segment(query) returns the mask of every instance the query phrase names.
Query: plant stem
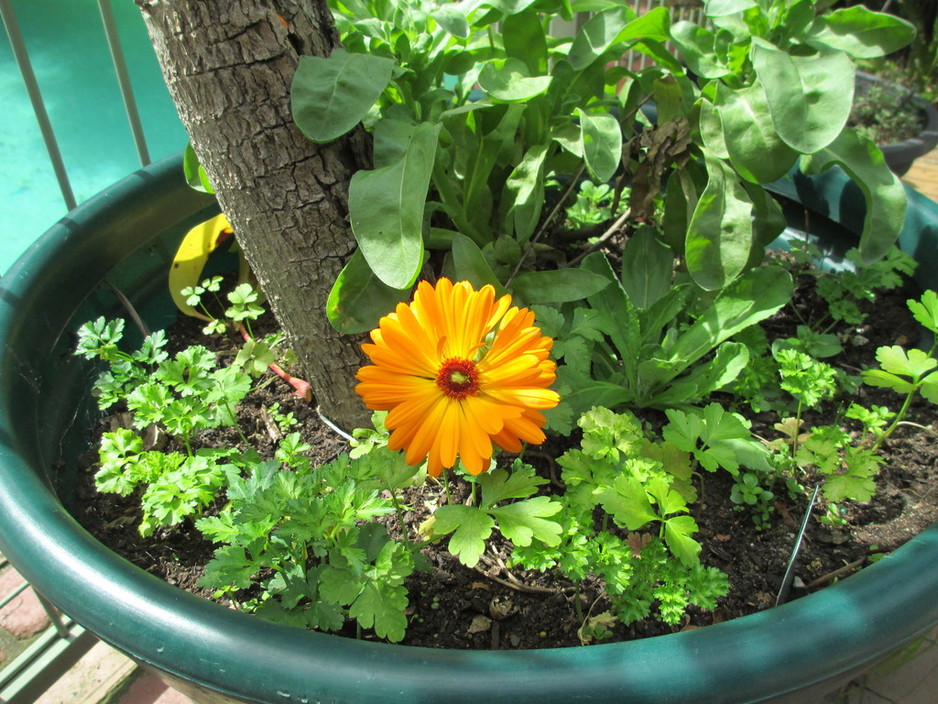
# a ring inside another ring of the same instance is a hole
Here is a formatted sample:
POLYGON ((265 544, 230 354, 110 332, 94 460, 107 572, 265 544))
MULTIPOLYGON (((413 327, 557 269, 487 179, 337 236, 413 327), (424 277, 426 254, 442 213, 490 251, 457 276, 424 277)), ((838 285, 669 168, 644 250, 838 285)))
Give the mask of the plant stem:
POLYGON ((395 488, 388 485, 387 488, 390 494, 392 503, 396 511, 399 524, 402 535, 407 538, 406 534, 407 530, 405 523, 403 509, 398 499, 397 493, 395 488))
POLYGON ((919 387, 916 385, 907 395, 900 410, 898 411, 889 427, 879 437, 872 447, 872 451, 875 453, 883 443, 892 433, 903 419, 906 414, 919 387))
POLYGON ((801 418, 803 407, 803 403, 799 398, 796 413, 795 435, 792 437, 791 452, 791 457, 793 462, 797 452, 798 446, 798 440, 800 433, 801 425, 802 421, 801 418))

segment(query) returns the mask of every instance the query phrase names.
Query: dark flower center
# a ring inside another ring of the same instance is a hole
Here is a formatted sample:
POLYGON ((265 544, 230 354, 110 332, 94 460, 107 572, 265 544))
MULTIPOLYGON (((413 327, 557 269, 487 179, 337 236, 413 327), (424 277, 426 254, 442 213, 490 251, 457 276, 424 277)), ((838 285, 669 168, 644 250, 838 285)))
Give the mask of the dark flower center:
POLYGON ((450 358, 445 360, 436 377, 436 383, 446 396, 458 400, 462 399, 477 392, 479 387, 479 373, 474 363, 469 360, 457 358, 450 358))

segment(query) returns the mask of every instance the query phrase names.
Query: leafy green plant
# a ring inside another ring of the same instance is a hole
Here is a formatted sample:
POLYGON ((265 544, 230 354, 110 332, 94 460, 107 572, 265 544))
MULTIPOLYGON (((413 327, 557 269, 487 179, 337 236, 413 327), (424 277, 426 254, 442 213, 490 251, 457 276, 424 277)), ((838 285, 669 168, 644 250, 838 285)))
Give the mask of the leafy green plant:
MULTIPOLYGON (((820 274, 816 284, 816 289, 819 296, 827 302, 832 323, 842 322, 852 325, 861 325, 866 317, 861 311, 858 303, 862 301, 875 301, 877 291, 894 289, 901 284, 903 275, 912 275, 916 264, 911 256, 894 247, 887 252, 883 259, 865 265, 861 264, 859 251, 853 248, 846 253, 846 260, 854 266, 839 271, 834 274, 820 274)), ((815 327, 819 327, 820 323, 814 323, 815 327)))
POLYGON ((918 349, 906 350, 897 345, 881 347, 876 351, 876 358, 880 365, 878 369, 864 370, 861 375, 864 382, 870 385, 890 388, 905 396, 902 406, 888 427, 879 436, 874 447, 878 448, 892 433, 904 419, 915 396, 919 394, 932 403, 938 403, 938 376, 933 373, 938 366, 935 354, 938 349, 938 294, 931 290, 926 290, 919 301, 909 300, 907 304, 915 319, 935 337, 928 352, 918 349))
POLYGON ((673 254, 650 234, 638 234, 630 240, 623 253, 622 278, 616 277, 602 253, 590 254, 582 266, 607 278, 609 285, 601 291, 586 298, 590 308, 570 306, 554 310, 537 308, 544 330, 557 338, 556 356, 564 361, 558 372, 564 408, 550 418, 566 411, 575 416, 598 404, 615 409, 627 406, 667 408, 697 401, 734 380, 750 359, 746 345, 730 340, 737 333, 778 311, 792 296, 792 277, 780 267, 764 266, 745 273, 719 293, 704 300, 693 296, 693 284, 678 281, 673 285, 673 254))
POLYGON ((503 536, 515 545, 523 547, 530 545, 534 539, 547 546, 556 546, 559 542, 561 526, 550 518, 562 509, 561 504, 546 496, 532 496, 547 480, 537 476, 531 466, 516 459, 510 472, 498 468, 473 480, 481 488, 481 498, 478 505, 441 505, 422 529, 432 538, 439 538, 452 533, 448 545, 449 551, 467 566, 476 566, 486 546, 486 541, 496 527, 503 536))
POLYGON ((747 508, 752 511, 753 519, 757 528, 764 528, 768 527, 775 497, 774 493, 763 485, 763 475, 759 473, 746 471, 738 475, 731 490, 730 499, 733 503, 737 504, 740 509, 747 508))
POLYGON ((566 490, 558 499, 563 508, 556 516, 561 528, 560 540, 550 544, 515 545, 512 561, 533 570, 555 568, 578 584, 592 574, 602 579, 611 608, 602 619, 583 614, 582 637, 597 638, 608 632, 606 627, 618 622, 627 624, 651 615, 653 604, 657 604, 657 618, 668 624, 676 624, 691 603, 705 609, 714 607, 716 598, 727 592, 726 575, 699 563, 700 544, 693 538, 698 526, 688 512, 688 504, 697 497, 690 482, 692 470, 688 454, 666 441, 661 444, 648 439, 638 419, 630 413, 617 414, 599 406, 582 415, 578 422, 584 433, 580 448, 566 451, 558 460, 566 490), (600 521, 593 520, 597 508, 603 513, 600 521))
POLYGON ((144 448, 144 440, 130 429, 120 428, 103 434, 99 451, 100 468, 95 478, 99 490, 128 495, 139 485, 146 485, 141 499, 143 515, 139 530, 142 535, 151 535, 156 528, 174 525, 189 517, 199 515, 226 481, 231 452, 208 449, 192 450, 191 439, 199 431, 237 423, 236 406, 252 387, 250 377, 235 367, 217 368, 215 356, 202 346, 191 346, 170 358, 163 348, 167 339, 162 331, 147 336, 138 350, 131 353, 120 351, 119 344, 123 337, 123 321, 99 319, 81 326, 76 354, 87 358, 108 361, 109 369, 101 374, 95 384, 100 409, 105 409, 124 399, 131 414, 133 427, 140 431, 151 427, 175 437, 186 450, 181 453, 144 448))
MULTIPOLYGON (((551 412, 550 427, 569 434, 576 420, 583 439, 558 459, 565 491, 549 493, 548 480, 522 459, 491 467, 488 440, 513 449, 543 425, 539 410, 555 402, 548 338, 537 337, 538 405, 520 402, 470 438, 449 415, 445 468, 467 456, 467 441, 484 462, 464 504, 440 497, 419 538, 443 544, 463 566, 478 566, 494 536, 510 545, 510 567, 557 571, 577 586, 597 580, 603 592, 585 613, 577 593, 581 641, 606 638, 616 625, 650 616, 677 626, 691 606, 710 610, 728 589, 726 574, 702 564, 694 482, 705 472, 727 471, 734 479, 731 500, 767 521, 777 481, 812 467, 824 480, 828 502, 869 498, 880 459, 875 450, 892 429, 878 410, 851 409, 874 443, 857 445, 839 425, 803 431, 802 408, 830 397, 840 377, 810 355, 835 348, 828 331, 806 328, 770 350, 784 390, 796 400, 796 415, 779 423, 785 464, 754 436, 749 422, 715 401, 769 344, 752 329, 791 300, 792 276, 782 266, 762 265, 764 248, 784 226, 781 209, 764 187, 797 165, 812 174, 840 165, 859 185, 867 206, 854 280, 820 285, 841 321, 853 315, 843 301, 867 295, 874 283, 903 270, 899 259, 872 266, 891 246, 904 218, 904 191, 871 142, 846 126, 854 58, 884 54, 909 40, 907 24, 861 8, 816 15, 814 0, 708 0, 707 27, 671 20, 666 7, 639 15, 615 0, 481 0, 444 4, 414 0, 331 0, 343 46, 326 58, 303 57, 293 85, 292 106, 297 126, 315 142, 329 142, 362 126, 371 136, 373 165, 352 178, 347 207, 358 249, 336 280, 327 307, 332 324, 344 332, 362 332, 407 297, 415 279, 440 273, 535 305, 545 334, 554 338, 563 403, 551 412), (581 223, 615 220, 602 239, 572 244, 552 234, 552 219, 564 212, 581 223), (549 36, 550 19, 593 13, 570 38, 549 36), (624 408, 663 409, 666 421, 654 432, 624 408), (651 56, 652 67, 635 71, 616 62, 629 49, 651 56), (640 109, 652 100, 658 109, 653 122, 640 109)), ((352 621, 393 642, 405 637, 408 578, 420 565, 419 547, 392 529, 407 531, 405 490, 425 474, 388 446, 390 423, 396 443, 427 442, 429 400, 411 407, 385 402, 396 372, 379 369, 372 408, 394 408, 352 434, 352 452, 315 468, 289 414, 268 410, 283 436, 273 457, 261 458, 244 437, 238 448, 198 449, 194 442, 202 431, 236 423, 238 402, 279 356, 279 338, 255 338, 251 324, 261 313, 259 292, 241 283, 222 300, 216 278, 185 290, 186 304, 209 317, 208 333, 238 332, 245 341, 227 368, 199 345, 169 356, 159 333, 133 353, 120 352, 121 324, 95 320, 80 336, 79 353, 111 365, 96 385, 103 409, 123 399, 135 427, 105 434, 97 483, 103 490, 140 493, 146 534, 190 518, 217 547, 201 584, 246 609, 282 623, 333 631, 352 621), (169 451, 156 451, 141 435, 154 427, 176 442, 169 451), (400 439, 404 413, 414 436, 400 439)), ((476 359, 444 360, 445 375, 408 374, 405 383, 432 387, 435 413, 465 412, 483 388, 482 354, 476 359)), ((931 398, 934 360, 891 350, 867 379, 931 398)), ((923 298, 915 312, 938 325, 938 301, 923 298)), ((519 329, 514 354, 532 339, 519 329)))
POLYGON ((455 278, 507 287, 526 304, 577 301, 609 285, 591 269, 563 262, 541 238, 552 215, 544 208, 550 183, 575 183, 584 171, 595 184, 615 181, 615 190, 629 189, 620 226, 627 236, 636 222, 654 221, 698 288, 721 291, 761 259, 763 248, 784 227, 780 209, 761 186, 785 175, 798 160, 812 174, 840 164, 860 185, 868 206, 859 249, 866 264, 879 258, 893 242, 904 217, 905 193, 872 144, 846 126, 853 95, 853 59, 886 55, 910 41, 914 29, 898 18, 857 7, 816 15, 814 0, 745 0, 704 4, 710 28, 684 21, 672 23, 666 7, 639 15, 621 3, 544 0, 517 4, 493 0, 442 5, 423 1, 334 0, 331 4, 344 46, 326 58, 303 57, 292 87, 293 114, 298 127, 312 140, 327 143, 363 123, 374 138, 374 168, 354 174, 349 195, 350 220, 359 248, 337 281, 327 306, 331 321, 343 332, 363 331, 407 294, 431 249, 447 252, 443 269, 455 278), (593 14, 570 38, 550 36, 547 25, 556 16, 569 19, 582 10, 593 14), (652 57, 652 66, 635 72, 615 61, 630 49, 652 57), (657 123, 649 124, 638 108, 651 99, 657 104, 657 123), (697 80, 664 47, 670 41, 697 80), (654 211, 664 181, 664 213, 654 211))
POLYGON ((577 193, 575 202, 566 209, 566 216, 572 227, 579 228, 591 225, 596 225, 605 222, 611 218, 611 206, 614 195, 613 189, 607 184, 595 184, 587 179, 582 182, 577 193))
POLYGON ((202 518, 196 525, 208 538, 220 544, 200 583, 220 594, 254 593, 241 607, 277 622, 332 631, 342 627, 347 616, 391 641, 400 641, 406 631, 407 592, 403 582, 416 566, 412 544, 391 539, 383 525, 370 522, 373 518, 396 510, 391 499, 381 497, 383 486, 379 477, 408 481, 416 470, 406 464, 400 454, 380 449, 352 461, 345 454, 332 462, 315 468, 302 453, 309 448, 293 433, 282 441, 276 460, 252 462, 245 476, 232 478, 226 490, 228 503, 217 516, 202 518))

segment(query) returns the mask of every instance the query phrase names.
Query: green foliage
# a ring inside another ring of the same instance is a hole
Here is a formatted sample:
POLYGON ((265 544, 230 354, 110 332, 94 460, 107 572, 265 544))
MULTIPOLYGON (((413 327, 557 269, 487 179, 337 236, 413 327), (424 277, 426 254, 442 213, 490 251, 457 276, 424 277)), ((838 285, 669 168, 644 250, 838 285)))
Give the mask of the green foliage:
POLYGON ((574 228, 600 224, 610 219, 611 215, 610 207, 614 196, 612 188, 604 183, 596 185, 591 180, 584 180, 580 185, 575 202, 567 208, 566 213, 567 220, 574 228))
POLYGON ((563 508, 556 516, 560 528, 559 541, 516 545, 512 560, 525 567, 540 570, 556 568, 577 583, 592 575, 600 578, 613 607, 607 618, 584 622, 585 633, 596 639, 615 621, 627 623, 649 616, 656 601, 658 618, 669 625, 678 622, 690 604, 713 609, 715 598, 727 592, 725 574, 699 564, 700 545, 694 538, 698 525, 688 513, 688 504, 695 499, 688 454, 667 441, 660 443, 648 439, 638 419, 632 413, 617 413, 597 406, 578 419, 584 435, 579 449, 567 450, 558 460, 566 490, 559 500, 563 508), (601 527, 594 519, 596 510, 602 511, 601 527), (606 526, 611 520, 621 531, 613 531, 606 526), (658 532, 640 532, 655 528, 658 532))
POLYGON ((932 334, 933 340, 930 350, 912 349, 906 350, 897 345, 880 347, 875 354, 880 365, 878 369, 864 370, 861 375, 865 384, 889 388, 905 396, 902 406, 889 426, 878 437, 874 449, 885 441, 904 419, 915 396, 919 394, 932 403, 938 404, 938 374, 933 373, 938 366, 936 355, 938 348, 938 294, 931 290, 926 290, 919 301, 910 298, 907 304, 915 319, 932 334))
POLYGON ((563 401, 575 416, 598 404, 615 409, 627 406, 667 408, 697 401, 734 380, 750 359, 747 347, 729 338, 779 310, 792 296, 792 277, 782 268, 767 266, 748 271, 710 300, 694 299, 690 283, 668 284, 672 275, 670 258, 666 270, 655 265, 633 268, 644 271, 648 284, 642 284, 636 276, 620 283, 603 256, 595 253, 584 260, 584 266, 610 278, 610 286, 587 298, 589 310, 578 307, 562 310, 563 320, 555 313, 540 316, 546 333, 557 337, 556 356, 564 361, 558 372, 563 401))
POLYGON ((816 406, 822 401, 832 398, 837 390, 835 370, 829 365, 815 359, 805 353, 793 348, 785 348, 777 351, 775 357, 779 364, 780 386, 797 400, 800 408, 805 406, 810 407, 816 406))
POLYGON ((537 476, 531 466, 516 459, 510 473, 498 468, 475 479, 481 489, 481 500, 478 506, 460 505, 445 505, 437 509, 426 530, 433 539, 452 534, 448 544, 449 551, 465 565, 472 567, 476 565, 485 549, 485 543, 496 527, 507 540, 522 547, 530 545, 533 539, 549 546, 558 545, 561 528, 559 524, 549 519, 562 509, 561 504, 546 496, 532 496, 547 480, 537 476))
POLYGON ((870 500, 875 492, 875 483, 873 478, 877 472, 883 458, 876 454, 875 448, 856 446, 846 432, 838 426, 821 426, 813 429, 809 436, 799 445, 794 457, 799 466, 814 469, 822 475, 826 475, 821 492, 828 501, 836 503, 848 499, 862 502, 870 500))
POLYGON ((904 218, 905 193, 872 143, 845 127, 853 97, 853 60, 884 55, 912 39, 911 25, 891 16, 858 8, 815 14, 814 0, 706 4, 707 26, 672 21, 666 7, 638 15, 626 5, 557 0, 528 3, 439 4, 427 1, 330 0, 343 45, 327 58, 303 57, 292 86, 294 121, 310 139, 326 143, 362 124, 374 135, 373 169, 354 174, 349 200, 350 220, 359 248, 337 280, 328 303, 329 319, 342 332, 364 331, 406 294, 433 249, 449 250, 443 266, 452 277, 503 285, 527 304, 579 299, 554 297, 558 272, 578 272, 540 239, 547 224, 547 197, 568 198, 555 184, 576 184, 583 173, 591 180, 567 211, 577 224, 597 223, 628 210, 627 236, 650 220, 701 290, 721 291, 761 260, 763 248, 784 227, 780 209, 762 187, 786 174, 800 160, 812 173, 839 164, 857 181, 868 205, 860 249, 864 263, 873 262, 892 244, 904 218), (580 12, 593 13, 571 37, 551 37, 548 26, 555 17, 570 19, 580 12), (651 65, 636 71, 616 61, 630 49, 651 56, 651 65), (650 125, 639 109, 651 99, 658 105, 657 124, 650 125), (614 189, 616 206, 606 210, 606 188, 614 189), (516 263, 504 266, 507 239, 516 263), (677 59, 664 48, 669 43, 678 49, 677 59))
POLYGON ((893 86, 874 83, 865 87, 860 83, 853 105, 849 122, 858 132, 879 145, 894 144, 917 136, 923 129, 921 107, 913 100, 914 92, 893 86))
POLYGON ((855 267, 819 277, 816 288, 818 295, 826 301, 829 307, 829 314, 832 319, 852 325, 861 325, 865 318, 858 305, 860 301, 874 301, 878 290, 889 290, 901 285, 903 275, 912 275, 916 264, 912 257, 893 246, 882 260, 867 264, 862 264, 859 250, 853 248, 846 254, 847 260, 855 267))
POLYGON ((662 430, 662 437, 679 449, 690 454, 703 469, 712 472, 722 468, 737 476, 740 465, 766 470, 770 469, 767 452, 762 444, 751 436, 749 421, 736 413, 727 413, 718 403, 711 403, 702 410, 692 409, 686 412, 671 408, 666 411, 669 422, 662 430))
POLYGON ((300 453, 304 448, 295 434, 283 439, 278 457, 287 467, 271 461, 253 463, 244 477, 232 478, 227 489, 228 503, 218 516, 199 520, 196 526, 210 539, 220 544, 200 584, 219 593, 257 592, 244 606, 271 620, 303 627, 337 631, 347 616, 393 642, 403 638, 406 627, 407 594, 403 582, 416 566, 410 545, 390 539, 383 525, 367 522, 394 509, 392 500, 382 497, 373 477, 373 464, 397 465, 401 457, 383 448, 367 455, 372 467, 364 467, 365 459, 351 460, 345 455, 330 463, 314 468, 300 453))
POLYGON ((731 491, 730 500, 741 508, 747 507, 751 510, 756 527, 764 529, 769 526, 769 520, 774 507, 775 494, 763 485, 763 481, 766 475, 755 472, 743 472, 737 476, 731 491))

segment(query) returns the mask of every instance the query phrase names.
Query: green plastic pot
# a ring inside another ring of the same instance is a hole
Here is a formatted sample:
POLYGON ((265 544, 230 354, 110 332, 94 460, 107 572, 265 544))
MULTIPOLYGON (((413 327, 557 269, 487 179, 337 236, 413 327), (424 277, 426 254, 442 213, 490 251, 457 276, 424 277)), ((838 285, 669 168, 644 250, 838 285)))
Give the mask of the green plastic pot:
MULTIPOLYGON (((932 527, 886 558, 837 585, 781 607, 711 627, 629 643, 515 652, 448 651, 370 643, 275 625, 210 603, 169 585, 123 560, 86 533, 69 514, 77 454, 85 444, 94 409, 87 396, 94 370, 71 355, 76 327, 90 318, 123 314, 111 285, 123 291, 156 327, 173 315, 165 289, 166 269, 179 238, 189 227, 217 212, 212 201, 187 189, 178 157, 139 171, 74 211, 45 235, 0 282, 0 384, 0 549, 43 595, 90 631, 136 660, 159 671, 166 680, 198 701, 392 703, 646 702, 681 703, 783 701, 810 702, 938 624, 938 527, 932 527)), ((934 263, 938 206, 912 193, 912 228, 903 235, 903 246, 934 263)), ((844 179, 823 181, 829 213, 844 203, 844 179)))

